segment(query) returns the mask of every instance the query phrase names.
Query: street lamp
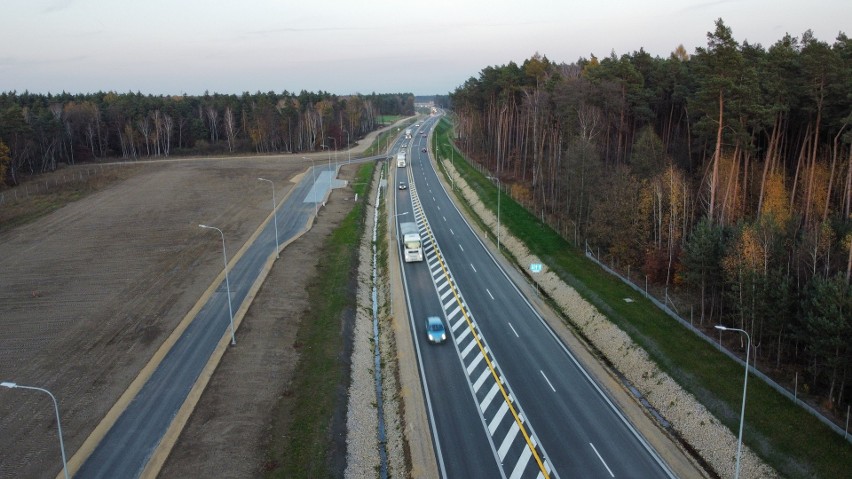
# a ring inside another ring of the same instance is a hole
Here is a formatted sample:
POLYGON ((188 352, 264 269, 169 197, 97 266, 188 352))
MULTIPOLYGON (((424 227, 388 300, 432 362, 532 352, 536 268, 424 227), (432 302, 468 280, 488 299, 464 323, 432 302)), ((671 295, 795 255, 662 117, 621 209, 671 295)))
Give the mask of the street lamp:
POLYGON ((233 317, 233 312, 232 307, 227 264, 227 259, 224 235, 221 229, 216 227, 199 224, 199 228, 212 229, 216 230, 221 234, 223 248, 224 268, 225 273, 228 303, 230 316, 231 340, 231 345, 236 346, 233 317))
POLYGON ((350 134, 348 130, 344 130, 347 134, 347 140, 348 164, 351 164, 351 158, 350 139, 350 134))
POLYGON ((56 416, 59 440, 63 465, 64 475, 65 479, 69 478, 67 467, 67 463, 62 433, 59 411, 57 400, 51 392, 43 388, 20 385, 13 382, 0 382, 0 386, 12 389, 16 388, 34 390, 43 392, 49 395, 53 402, 56 416))
POLYGON ((454 166, 454 153, 455 147, 451 143, 451 163, 453 170, 454 174, 451 177, 453 190, 455 189, 454 182, 454 177, 457 173, 454 166))
POLYGON ((724 331, 735 331, 746 335, 747 341, 747 349, 745 371, 741 416, 739 429, 737 453, 736 458, 735 479, 739 479, 742 441, 745 407, 746 401, 747 381, 749 368, 750 336, 746 331, 736 328, 730 328, 720 325, 715 325, 715 328, 724 331))
MULTIPOLYGON (((336 143, 336 139, 333 137, 328 137, 328 139, 332 140, 334 143, 334 150, 335 162, 335 166, 337 166, 336 155, 337 147, 336 143)), ((329 151, 329 163, 330 161, 331 155, 331 151, 329 151)))
MULTIPOLYGON (((403 212, 405 213, 401 213, 393 215, 394 220, 395 219, 399 217, 404 216, 409 214, 409 212, 403 212)), ((394 227, 392 231, 395 233, 395 232, 398 227, 398 225, 394 225, 394 227)), ((392 232, 392 240, 393 240, 395 235, 392 232)))
POLYGON ((497 181, 498 189, 498 211, 497 218, 498 222, 497 233, 497 240, 498 252, 500 249, 500 211, 501 185, 500 181, 498 177, 493 177, 489 176, 488 178, 497 181))
POLYGON ((312 163, 312 167, 311 171, 312 173, 312 177, 314 185, 311 191, 314 191, 314 200, 313 202, 315 206, 315 217, 318 216, 318 210, 316 198, 316 194, 315 190, 316 186, 315 169, 314 159, 305 157, 301 157, 304 159, 310 160, 312 163))
POLYGON ((279 244, 277 222, 276 205, 275 196, 275 192, 274 183, 270 180, 263 178, 258 177, 258 181, 264 181, 269 182, 272 186, 272 210, 274 221, 275 228, 276 250, 276 258, 280 258, 279 249, 279 244))

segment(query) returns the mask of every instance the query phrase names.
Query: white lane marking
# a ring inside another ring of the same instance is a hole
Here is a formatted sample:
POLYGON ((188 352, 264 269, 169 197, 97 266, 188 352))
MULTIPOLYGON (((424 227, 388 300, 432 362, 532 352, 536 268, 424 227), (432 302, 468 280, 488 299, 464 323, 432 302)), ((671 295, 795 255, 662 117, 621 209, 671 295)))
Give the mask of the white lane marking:
POLYGON ((442 301, 453 292, 452 288, 447 288, 447 290, 440 296, 440 300, 442 300, 442 301))
POLYGON ((442 216, 443 219, 446 223, 446 217, 444 216, 442 216))
MULTIPOLYGON (((477 344, 477 343, 476 339, 472 339, 461 353, 462 358, 466 358, 466 357, 470 352, 477 344)), ((484 372, 490 372, 489 368, 485 368, 484 372)), ((475 387, 476 390, 479 387, 475 387)))
POLYGON ((486 291, 493 301, 495 299, 488 288, 486 288, 486 291))
POLYGON ((608 466, 593 444, 593 443, 589 442, 590 445, 599 459, 603 464, 609 473, 611 477, 615 477, 611 470, 608 466))
POLYGON ((512 330, 515 335, 519 338, 519 336, 515 329, 514 328, 511 323, 508 323, 508 324, 512 330))
POLYGON ((551 383, 543 371, 540 370, 541 373, 544 378, 554 393, 555 392, 556 392, 554 387, 553 387, 551 383))
POLYGON ((495 382, 480 404, 480 410, 484 413, 496 395, 499 390, 499 385, 495 382))
POLYGON ((451 235, 454 235, 454 233, 452 229, 450 229, 451 235))
POLYGON ((512 472, 509 479, 520 479, 527 465, 532 454, 530 447, 525 447, 512 472))
POLYGON ((484 358, 484 354, 477 354, 472 362, 467 366, 466 371, 469 376, 472 372, 484 358))
POLYGON ((464 328, 460 334, 456 339, 456 344, 459 344, 464 341, 467 336, 467 335, 471 334, 470 332, 470 328, 464 328))
POLYGON ((504 401, 494 417, 488 427, 490 435, 493 435, 500 422, 508 410, 508 403, 504 401))
MULTIPOLYGON (((456 306, 456 307, 451 313, 447 314, 447 319, 451 321, 456 318, 455 317, 458 312, 462 310, 460 306, 456 306)), ((454 326, 454 332, 457 327, 458 326, 454 326)), ((461 320, 463 321, 463 316, 462 314, 461 320)))
POLYGON ((470 264, 471 267, 476 274, 477 271, 473 265, 474 264, 470 264))
POLYGON ((436 207, 439 211, 440 210, 440 206, 436 205, 436 207))
POLYGON ((473 386, 475 392, 477 392, 485 381, 490 375, 490 369, 485 367, 482 373, 473 386))
POLYGON ((509 431, 503 441, 498 451, 498 454, 502 462, 505 457, 513 441, 519 430, 519 427, 517 421, 514 421, 509 431))
POLYGON ((462 252, 464 252, 464 251, 463 247, 460 243, 459 246, 462 252))

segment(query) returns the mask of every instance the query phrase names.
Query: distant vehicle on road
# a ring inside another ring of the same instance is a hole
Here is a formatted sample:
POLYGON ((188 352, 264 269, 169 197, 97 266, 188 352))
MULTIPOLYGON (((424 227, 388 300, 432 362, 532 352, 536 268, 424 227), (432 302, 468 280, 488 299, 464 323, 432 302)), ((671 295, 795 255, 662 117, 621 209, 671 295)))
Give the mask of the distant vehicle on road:
POLYGON ((407 189, 407 185, 405 183, 401 182, 400 182, 398 186, 398 189, 401 190, 405 190, 407 189))
POLYGON ((399 151, 397 154, 397 162, 396 166, 399 168, 407 166, 406 165, 406 155, 405 151, 399 151))
POLYGON ((428 152, 427 151, 427 150, 424 146, 421 151, 424 153, 428 152))
POLYGON ((410 139, 412 136, 412 130, 413 129, 409 128, 405 130, 405 137, 406 139, 410 139))
POLYGON ((426 321, 426 332, 428 340, 432 343, 438 344, 444 342, 446 339, 446 334, 444 325, 440 318, 435 316, 429 316, 426 321))

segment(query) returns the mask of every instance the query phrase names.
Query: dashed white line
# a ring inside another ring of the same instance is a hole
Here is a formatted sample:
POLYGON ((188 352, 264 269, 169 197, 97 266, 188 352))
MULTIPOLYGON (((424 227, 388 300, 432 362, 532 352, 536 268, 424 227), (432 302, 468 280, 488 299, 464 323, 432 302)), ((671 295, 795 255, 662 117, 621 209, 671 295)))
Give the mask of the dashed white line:
POLYGON ((609 473, 611 477, 615 477, 611 470, 608 466, 593 444, 590 441, 590 445, 599 459, 603 464, 609 473))
POLYGON ((460 244, 459 243, 459 248, 460 248, 463 253, 464 251, 463 246, 460 244))
POLYGON ((446 223, 446 217, 444 216, 442 216, 443 219, 446 223))
POLYGON ((451 232, 451 235, 454 235, 454 233, 452 229, 450 227, 449 231, 451 232))
POLYGON ((471 267, 474 272, 476 273, 477 271, 475 268, 473 264, 470 264, 471 267))
POLYGON ((493 295, 491 294, 489 289, 487 288, 486 287, 486 291, 493 301, 495 299, 493 295))
POLYGON ((554 392, 556 392, 555 389, 543 371, 540 370, 540 372, 549 386, 552 390, 554 392))
POLYGON ((515 329, 514 328, 511 324, 512 323, 508 323, 509 327, 511 328, 513 332, 516 336, 517 337, 519 338, 519 336, 515 329))

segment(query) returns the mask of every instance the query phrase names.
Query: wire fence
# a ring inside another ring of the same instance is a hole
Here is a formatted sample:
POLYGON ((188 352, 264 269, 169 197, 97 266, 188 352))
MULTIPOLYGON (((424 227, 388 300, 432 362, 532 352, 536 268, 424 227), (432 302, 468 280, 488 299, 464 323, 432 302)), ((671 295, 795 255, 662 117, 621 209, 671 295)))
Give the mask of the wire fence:
MULTIPOLYGON (((745 368, 745 362, 731 351, 723 347, 721 341, 721 336, 717 339, 710 336, 693 324, 692 309, 690 305, 689 321, 683 318, 675 305, 675 300, 668 295, 668 288, 664 288, 662 300, 650 292, 647 277, 643 286, 635 283, 629 278, 629 267, 628 265, 628 278, 619 273, 616 268, 608 265, 603 261, 599 251, 596 255, 586 243, 585 248, 585 256, 593 261, 610 274, 615 276, 644 296, 656 306, 685 327, 745 368)), ((841 427, 830 417, 801 398, 798 389, 798 375, 793 390, 783 386, 755 367, 755 362, 749 365, 749 371, 762 380, 771 387, 813 415, 837 433, 843 436, 847 441, 852 442, 852 437, 849 433, 850 408, 847 404, 845 427, 841 427)), ((541 221, 557 231, 565 238, 569 238, 570 226, 568 222, 555 221, 541 209, 541 221)), ((490 170, 479 163, 468 161, 469 165, 485 176, 492 176, 490 170)), ((500 189, 502 193, 512 197, 511 191, 504 190, 499 182, 496 186, 500 189)), ((518 199, 512 198, 528 210, 532 211, 531 207, 518 199)), ((579 246, 575 227, 574 229, 574 245, 579 246)))
MULTIPOLYGON (((665 289, 665 297, 661 300, 648 291, 647 281, 644 287, 635 283, 630 279, 625 277, 607 264, 586 245, 585 250, 585 256, 610 274, 616 277, 641 294, 661 310, 721 352, 745 368, 745 361, 721 345, 721 336, 718 340, 708 335, 702 330, 694 326, 692 320, 686 321, 675 309, 665 289)), ((829 417, 799 397, 797 387, 792 391, 774 380, 759 370, 752 363, 748 367, 750 372, 762 380, 771 387, 816 417, 834 431, 842 436, 848 441, 852 442, 852 436, 848 434, 850 410, 847 406, 845 428, 841 427, 829 417)))

